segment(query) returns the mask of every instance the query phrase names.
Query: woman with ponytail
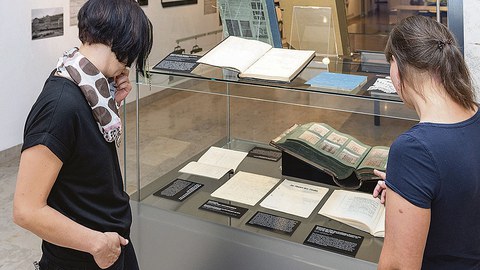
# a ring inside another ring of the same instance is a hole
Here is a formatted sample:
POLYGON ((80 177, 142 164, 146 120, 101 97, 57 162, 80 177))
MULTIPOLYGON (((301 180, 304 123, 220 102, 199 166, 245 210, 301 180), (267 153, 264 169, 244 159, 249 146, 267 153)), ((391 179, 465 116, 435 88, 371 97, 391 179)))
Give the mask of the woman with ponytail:
POLYGON ((429 18, 414 15, 403 20, 391 31, 385 50, 386 58, 391 63, 390 74, 395 88, 406 105, 416 111, 419 116, 420 122, 395 140, 390 150, 386 173, 375 172, 386 181, 379 181, 373 195, 379 196, 386 207, 386 228, 384 242, 378 269, 480 269, 480 117, 469 73, 462 55, 452 34, 445 26, 429 18))

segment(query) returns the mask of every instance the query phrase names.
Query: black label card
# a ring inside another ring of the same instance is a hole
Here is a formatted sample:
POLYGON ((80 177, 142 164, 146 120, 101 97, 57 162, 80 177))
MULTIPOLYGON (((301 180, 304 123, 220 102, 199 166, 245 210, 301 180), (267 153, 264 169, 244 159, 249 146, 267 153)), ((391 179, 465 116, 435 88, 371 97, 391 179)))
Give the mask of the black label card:
POLYGON ((205 210, 232 217, 237 218, 241 218, 248 210, 247 208, 226 204, 216 201, 212 200, 208 200, 208 201, 198 208, 205 210))
POLYGON ((364 238, 365 237, 361 236, 316 225, 304 242, 304 244, 310 246, 331 251, 345 255, 355 257, 356 254, 364 238))
POLYGON ((185 180, 180 179, 176 179, 158 191, 153 194, 153 195, 169 199, 178 201, 182 201, 188 197, 203 186, 203 184, 201 184, 185 180))
POLYGON ((277 161, 281 158, 282 154, 282 152, 281 151, 267 148, 259 147, 254 147, 254 148, 250 150, 247 156, 262 159, 273 161, 277 161))
POLYGON ((247 223, 247 225, 255 226, 264 229, 278 233, 289 235, 292 235, 295 230, 297 229, 301 222, 296 220, 286 218, 270 214, 258 211, 247 223))
POLYGON ((155 69, 164 70, 183 73, 190 73, 198 65, 197 61, 201 56, 197 55, 179 54, 171 53, 160 62, 152 68, 155 69))

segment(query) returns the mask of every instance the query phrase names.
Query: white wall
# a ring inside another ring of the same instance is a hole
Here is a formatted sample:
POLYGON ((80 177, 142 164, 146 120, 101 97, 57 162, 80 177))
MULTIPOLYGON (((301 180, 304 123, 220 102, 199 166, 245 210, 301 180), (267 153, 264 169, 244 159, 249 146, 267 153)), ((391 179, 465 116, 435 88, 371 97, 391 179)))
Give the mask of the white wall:
MULTIPOLYGON (((69 8, 70 0, 26 0, 16 1, 0 0, 0 80, 2 87, 0 91, 0 151, 13 147, 22 143, 24 122, 32 105, 40 92, 46 79, 55 66, 57 60, 64 51, 74 46, 79 46, 77 26, 70 26, 69 8), (35 40, 31 40, 31 9, 51 8, 64 7, 64 36, 35 40)), ((150 59, 150 65, 155 64, 172 51, 176 44, 174 40, 220 29, 218 13, 214 14, 204 15, 203 0, 199 0, 198 4, 166 8, 162 8, 160 0, 150 0, 149 6, 144 6, 144 10, 154 25, 154 43, 150 59)), ((221 34, 198 38, 197 44, 204 49, 208 49, 221 39, 221 34)), ((195 39, 180 44, 188 52, 195 43, 195 39)), ((131 80, 135 78, 132 73, 131 80)), ((130 96, 128 100, 133 100, 130 96)))
POLYGON ((477 99, 480 103, 480 31, 478 27, 480 24, 480 17, 478 16, 478 12, 480 9, 480 1, 476 0, 465 0, 463 4, 464 10, 464 49, 465 59, 467 63, 471 72, 474 83, 476 89, 477 99))

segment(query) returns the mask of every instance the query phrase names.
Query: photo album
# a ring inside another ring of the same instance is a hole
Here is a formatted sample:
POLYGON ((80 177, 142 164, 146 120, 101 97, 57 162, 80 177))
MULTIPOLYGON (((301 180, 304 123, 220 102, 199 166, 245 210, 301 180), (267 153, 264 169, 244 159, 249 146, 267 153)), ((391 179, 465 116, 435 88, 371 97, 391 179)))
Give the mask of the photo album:
POLYGON ((270 142, 271 145, 296 157, 300 157, 301 159, 338 179, 345 179, 354 174, 360 181, 375 180, 380 179, 372 173, 374 169, 385 171, 388 157, 389 147, 383 146, 370 146, 363 143, 352 136, 347 134, 341 133, 325 123, 317 123, 313 122, 301 125, 294 125, 279 136, 270 142))

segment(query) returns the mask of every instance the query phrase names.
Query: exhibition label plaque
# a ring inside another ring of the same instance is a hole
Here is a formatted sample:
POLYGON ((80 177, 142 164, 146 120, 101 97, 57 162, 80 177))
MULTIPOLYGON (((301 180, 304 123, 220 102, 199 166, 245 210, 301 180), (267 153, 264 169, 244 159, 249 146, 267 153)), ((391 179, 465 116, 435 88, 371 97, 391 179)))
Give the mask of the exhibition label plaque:
POLYGON ((297 229, 301 222, 296 220, 286 218, 270 214, 258 211, 246 224, 257 227, 278 233, 292 235, 296 229, 297 229))
POLYGON ((361 236, 316 225, 304 242, 304 244, 310 246, 331 251, 345 255, 355 257, 356 254, 364 238, 365 237, 361 236))
POLYGON ((197 61, 201 56, 194 55, 170 53, 170 54, 152 68, 154 69, 184 73, 190 73, 198 65, 197 61))
POLYGON ((204 210, 213 212, 231 217, 237 218, 241 218, 248 210, 247 208, 226 204, 213 200, 209 200, 206 202, 201 206, 198 208, 204 210))
POLYGON ((204 185, 202 184, 193 182, 181 179, 176 179, 158 191, 153 194, 153 195, 173 200, 179 201, 183 201, 204 185))

